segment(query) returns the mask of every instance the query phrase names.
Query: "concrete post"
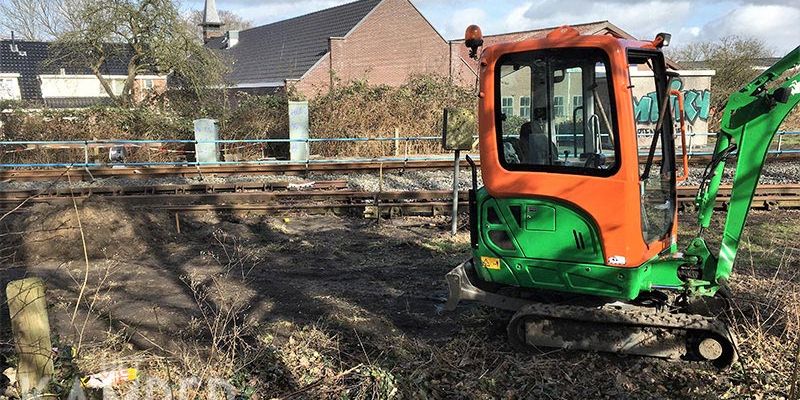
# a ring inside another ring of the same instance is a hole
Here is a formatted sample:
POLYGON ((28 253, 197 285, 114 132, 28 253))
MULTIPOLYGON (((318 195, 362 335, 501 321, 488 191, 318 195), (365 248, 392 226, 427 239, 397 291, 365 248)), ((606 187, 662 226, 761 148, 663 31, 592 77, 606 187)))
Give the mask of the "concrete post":
POLYGON ((309 136, 309 126, 308 101, 291 101, 288 103, 289 121, 290 157, 290 161, 303 162, 308 160, 310 151, 310 147, 308 142, 309 136))
POLYGON ((206 118, 194 120, 194 130, 195 140, 202 143, 195 143, 195 150, 196 160, 199 165, 218 163, 220 150, 219 145, 216 141, 219 140, 218 133, 218 129, 215 120, 206 118))

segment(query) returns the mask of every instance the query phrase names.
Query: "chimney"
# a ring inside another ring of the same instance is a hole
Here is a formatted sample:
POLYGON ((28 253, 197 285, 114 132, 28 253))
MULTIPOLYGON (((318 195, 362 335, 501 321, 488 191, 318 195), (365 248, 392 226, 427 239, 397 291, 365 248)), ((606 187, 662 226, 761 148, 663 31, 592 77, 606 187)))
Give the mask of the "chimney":
POLYGON ((225 39, 225 49, 230 48, 234 46, 238 43, 239 39, 239 31, 237 30, 230 30, 232 31, 227 31, 225 39))
POLYGON ((222 36, 223 34, 221 28, 223 24, 220 18, 216 7, 215 0, 205 0, 205 4, 203 14, 203 21, 199 24, 203 30, 203 37, 204 43, 206 43, 213 38, 222 36))
POLYGON ((27 56, 27 52, 25 51, 20 51, 19 48, 18 44, 16 43, 15 32, 11 30, 11 38, 10 51, 14 53, 16 53, 20 56, 27 56))

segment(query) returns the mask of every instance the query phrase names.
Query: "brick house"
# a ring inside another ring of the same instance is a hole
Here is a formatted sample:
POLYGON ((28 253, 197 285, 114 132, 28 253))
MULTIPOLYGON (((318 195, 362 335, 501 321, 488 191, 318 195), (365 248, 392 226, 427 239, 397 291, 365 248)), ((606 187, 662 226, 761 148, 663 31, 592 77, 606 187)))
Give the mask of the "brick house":
POLYGON ((208 46, 219 50, 232 62, 232 71, 228 77, 231 88, 251 93, 270 93, 291 87, 308 96, 327 90, 335 83, 356 80, 366 80, 372 84, 400 85, 411 75, 432 73, 448 76, 451 70, 450 45, 409 0, 361 0, 290 19, 237 32, 222 32, 213 0, 206 0, 205 22, 203 26, 208 46))
MULTIPOLYGON (((97 77, 87 68, 59 62, 51 58, 52 42, 12 40, 0 40, 0 100, 18 100, 34 106, 42 106, 54 108, 70 108, 111 103, 110 98, 97 77)), ((108 60, 102 67, 102 75, 110 84, 114 93, 121 93, 127 76, 127 68, 128 60, 123 57, 115 57, 108 60)), ((141 100, 148 92, 165 90, 167 82, 165 75, 145 74, 136 77, 133 88, 135 100, 141 100)))

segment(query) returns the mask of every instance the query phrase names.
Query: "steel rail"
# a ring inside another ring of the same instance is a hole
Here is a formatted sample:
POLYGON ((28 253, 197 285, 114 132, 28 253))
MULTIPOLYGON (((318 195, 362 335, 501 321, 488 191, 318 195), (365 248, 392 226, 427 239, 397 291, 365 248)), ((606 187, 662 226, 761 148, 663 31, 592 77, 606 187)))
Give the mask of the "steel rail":
MULTIPOLYGON (((290 190, 290 184, 274 183, 270 184, 258 183, 214 185, 160 185, 149 187, 74 188, 72 192, 62 189, 45 193, 33 193, 29 190, 0 192, 0 209, 13 208, 23 200, 28 198, 27 204, 71 205, 73 196, 80 202, 95 198, 109 199, 117 204, 139 208, 181 211, 227 210, 231 211, 244 210, 258 211, 343 210, 361 209, 363 213, 397 213, 405 215, 403 210, 424 209, 423 214, 448 214, 447 206, 451 204, 452 192, 448 190, 398 191, 377 192, 344 190, 344 181, 327 181, 299 187, 304 190, 290 190)), ((753 208, 761 209, 790 208, 800 208, 800 185, 763 185, 757 190, 753 203, 753 208)), ((697 187, 686 186, 677 188, 679 206, 685 210, 692 210, 697 187)), ((724 208, 729 200, 731 186, 723 186, 716 206, 724 208)), ((460 191, 459 202, 465 205, 468 198, 468 191, 460 191)))
MULTIPOLYGON (((178 177, 224 176, 237 175, 305 175, 309 173, 328 173, 375 172, 381 170, 441 170, 453 167, 452 159, 441 160, 405 161, 394 161, 376 162, 372 161, 356 162, 322 163, 296 163, 252 165, 218 165, 196 166, 178 166, 123 168, 89 168, 88 171, 77 166, 69 169, 69 173, 72 179, 85 180, 114 177, 131 178, 178 177)), ((56 168, 52 169, 0 169, 0 181, 25 181, 50 180, 63 175, 66 168, 56 168)), ((466 161, 462 161, 461 166, 468 166, 466 161)))
MULTIPOLYGON (((386 161, 372 161, 296 163, 217 165, 187 166, 151 166, 118 168, 108 167, 96 167, 85 169, 78 165, 70 168, 21 169, 0 169, 0 181, 31 181, 50 180, 63 175, 67 169, 72 179, 89 181, 99 178, 129 178, 190 177, 244 175, 305 175, 312 173, 344 174, 354 172, 371 172, 395 170, 447 170, 453 167, 453 159, 415 160, 393 160, 386 161)), ((786 154, 780 157, 769 157, 769 161, 790 162, 800 159, 800 154, 786 154)), ((707 155, 692 156, 689 160, 692 165, 705 164, 711 157, 707 155)), ((460 167, 469 167, 465 160, 461 160, 460 167)), ((481 160, 473 158, 479 167, 481 160)))

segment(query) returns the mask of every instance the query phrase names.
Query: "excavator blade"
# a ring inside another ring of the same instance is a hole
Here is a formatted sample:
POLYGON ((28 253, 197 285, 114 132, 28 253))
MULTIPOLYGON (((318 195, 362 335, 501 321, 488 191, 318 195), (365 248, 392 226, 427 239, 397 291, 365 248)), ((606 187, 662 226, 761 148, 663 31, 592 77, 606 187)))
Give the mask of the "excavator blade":
POLYGON ((508 336, 512 346, 522 351, 533 351, 549 348, 603 352, 654 357, 670 360, 697 361, 709 362, 721 369, 730 366, 736 359, 736 343, 723 321, 707 316, 673 311, 618 302, 590 306, 569 304, 539 302, 501 295, 475 286, 470 273, 472 265, 470 259, 447 274, 449 297, 445 308, 452 311, 461 300, 477 301, 493 307, 516 311, 508 326, 508 336))

